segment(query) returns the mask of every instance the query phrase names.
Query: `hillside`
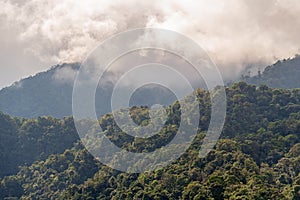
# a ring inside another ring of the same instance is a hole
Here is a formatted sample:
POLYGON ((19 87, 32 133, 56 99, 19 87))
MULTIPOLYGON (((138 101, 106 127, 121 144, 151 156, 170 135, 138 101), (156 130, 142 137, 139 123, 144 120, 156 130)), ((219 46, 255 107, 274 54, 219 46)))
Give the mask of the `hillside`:
MULTIPOLYGON (((15 83, 11 86, 4 88, 0 91, 0 111, 13 116, 29 118, 35 118, 41 116, 52 116, 57 118, 61 118, 72 115, 72 94, 75 77, 80 65, 79 63, 74 63, 68 64, 63 64, 54 66, 47 71, 39 73, 15 83)), ((283 60, 277 62, 273 65, 266 67, 264 71, 256 76, 251 77, 243 75, 242 80, 250 84, 260 85, 264 84, 273 88, 283 88, 287 89, 296 88, 300 88, 300 55, 290 59, 283 60)), ((156 86, 145 86, 135 92, 131 100, 131 105, 143 105, 150 106, 156 103, 167 105, 171 104, 176 98, 170 91, 164 88, 156 86)), ((96 94, 96 112, 99 117, 111 111, 110 106, 110 101, 113 88, 113 84, 109 78, 108 85, 98 87, 96 94)), ((105 74, 109 77, 115 76, 112 72, 105 74)))
MULTIPOLYGON (((0 167, 2 173, 0 183, 0 198, 14 197, 25 199, 289 199, 293 200, 300 199, 300 90, 271 89, 265 86, 258 87, 241 82, 237 83, 226 89, 228 105, 226 122, 221 137, 214 150, 203 158, 198 158, 198 152, 209 121, 209 94, 203 90, 196 91, 199 98, 201 118, 199 124, 199 133, 192 145, 180 159, 165 168, 152 172, 147 172, 139 174, 128 174, 113 170, 96 161, 80 144, 74 135, 74 126, 70 118, 59 120, 44 117, 33 120, 24 120, 0 114, 0 127, 5 127, 0 133, 0 149, 7 149, 7 153, 0 155, 3 160, 15 169, 20 166, 19 170, 9 171, 5 164, 0 167), (16 140, 20 144, 13 147, 22 159, 24 153, 30 151, 42 156, 32 156, 36 162, 19 159, 16 163, 14 154, 10 152, 9 148, 16 140), (58 146, 65 140, 70 141, 66 143, 64 152, 60 149, 56 151, 40 149, 37 145, 45 143, 43 147, 58 146), (24 146, 29 149, 23 151, 24 146), (75 141, 74 145, 68 145, 75 141)), ((99 121, 102 128, 106 130, 107 136, 116 144, 133 151, 150 151, 169 141, 168 137, 174 133, 172 129, 162 129, 158 136, 149 140, 132 139, 114 125, 113 116, 109 114, 102 117, 99 121)), ((145 108, 134 107, 133 118, 138 122, 142 123, 147 120, 145 108)), ((177 124, 178 107, 175 102, 171 107, 175 114, 169 122, 177 124)))
POLYGON ((283 88, 287 89, 296 88, 300 88, 300 56, 298 55, 293 58, 287 59, 280 61, 278 61, 274 64, 265 68, 263 72, 258 74, 258 75, 251 77, 247 76, 243 77, 244 81, 250 84, 260 85, 264 84, 274 88, 283 88))
POLYGON ((42 116, 51 116, 60 118, 66 116, 70 116, 72 112, 71 113, 72 98, 72 84, 71 80, 75 77, 67 77, 67 79, 56 80, 56 72, 61 71, 59 70, 67 69, 71 71, 79 69, 79 64, 72 64, 68 65, 64 64, 55 66, 45 72, 40 73, 17 82, 11 86, 5 88, 0 91, 0 111, 15 116, 24 117, 28 118, 42 116))
MULTIPOLYGON (((47 71, 39 73, 33 76, 23 79, 9 87, 3 88, 0 92, 0 111, 13 116, 29 118, 36 118, 40 116, 50 116, 58 118, 61 118, 72 115, 72 100, 73 84, 80 65, 79 63, 73 63, 71 64, 63 64, 54 66, 47 71)), ((134 93, 130 103, 133 105, 151 105, 157 103, 168 105, 176 99, 175 96, 166 89, 162 87, 149 85, 151 86, 145 86, 139 89, 134 93)), ((110 101, 113 88, 113 84, 109 82, 104 86, 98 86, 96 94, 96 111, 99 117, 106 113, 111 112, 110 106, 112 101, 110 101)), ((114 76, 114 74, 107 72, 106 77, 114 76)))

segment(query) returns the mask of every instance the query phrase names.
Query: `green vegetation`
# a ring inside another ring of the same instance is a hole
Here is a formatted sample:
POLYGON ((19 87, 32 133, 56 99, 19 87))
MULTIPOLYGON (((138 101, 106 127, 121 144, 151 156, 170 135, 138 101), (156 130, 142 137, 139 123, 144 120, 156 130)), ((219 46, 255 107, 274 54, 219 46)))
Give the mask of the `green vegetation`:
MULTIPOLYGON (((286 199, 295 200, 300 199, 300 89, 289 90, 277 89, 272 89, 266 86, 258 87, 241 82, 234 84, 227 89, 227 101, 228 105, 226 122, 221 138, 214 149, 204 158, 198 157, 203 137, 208 126, 210 117, 210 101, 208 92, 200 89, 196 91, 199 98, 201 118, 199 125, 199 132, 191 147, 177 161, 166 167, 156 171, 137 174, 129 174, 110 169, 95 160, 80 144, 71 118, 59 120, 48 117, 41 117, 35 120, 14 118, 0 114, 0 139, 1 157, 0 170, 1 174, 0 187, 0 199, 11 197, 26 199, 192 199, 196 200, 215 199, 286 199)), ((173 128, 166 128, 161 131, 158 136, 142 141, 128 136, 116 126, 110 114, 103 116, 99 122, 109 138, 119 146, 137 152, 150 151, 168 142, 175 132, 180 115, 178 103, 174 103, 168 110, 170 114, 168 122, 173 128)), ((131 111, 131 115, 138 124, 148 123, 149 118, 146 108, 134 107, 131 111)))
POLYGON ((66 118, 62 120, 55 119, 51 117, 40 117, 37 119, 27 119, 12 118, 4 114, 0 114, 0 144, 1 152, 0 157, 2 162, 0 164, 0 177, 13 174, 17 172, 20 165, 29 165, 38 160, 43 160, 52 154, 62 153, 67 149, 72 147, 74 143, 78 141, 78 136, 76 132, 72 118, 66 118))

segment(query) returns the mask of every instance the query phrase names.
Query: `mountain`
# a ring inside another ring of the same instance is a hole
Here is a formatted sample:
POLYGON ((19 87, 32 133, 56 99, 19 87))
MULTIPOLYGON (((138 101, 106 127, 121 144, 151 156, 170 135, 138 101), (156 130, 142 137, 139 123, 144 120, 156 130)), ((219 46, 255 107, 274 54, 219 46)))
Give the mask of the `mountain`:
MULTIPOLYGON (((29 118, 35 118, 41 116, 52 116, 57 118, 61 118, 72 115, 72 98, 73 84, 77 73, 80 67, 80 63, 66 63, 53 66, 49 70, 21 80, 8 87, 4 88, 0 91, 0 111, 13 116, 29 118)), ((264 84, 270 87, 277 88, 300 88, 300 55, 293 58, 279 61, 272 65, 265 68, 264 72, 252 77, 243 75, 242 80, 250 84, 260 85, 264 84)), ((158 86, 149 85, 138 89, 133 95, 131 99, 130 106, 135 105, 141 105, 150 106, 157 103, 164 105, 170 105, 176 98, 174 94, 169 90, 158 86)), ((99 117, 106 113, 111 112, 111 98, 113 87, 112 79, 117 75, 109 71, 106 75, 108 80, 106 84, 98 87, 96 94, 96 112, 99 117)))
POLYGON ((287 89, 296 88, 300 88, 300 56, 298 55, 297 55, 293 58, 285 59, 281 61, 278 61, 274 64, 265 68, 263 72, 258 74, 258 75, 252 77, 246 76, 245 75, 242 79, 246 82, 250 84, 260 85, 264 84, 274 88, 283 88, 287 89))
MULTIPOLYGON (((12 86, 4 88, 0 91, 0 111, 13 116, 29 118, 35 118, 41 116, 50 116, 58 118, 61 118, 72 115, 72 98, 73 84, 77 73, 80 67, 80 63, 74 63, 66 64, 56 65, 47 71, 39 73, 35 75, 21 80, 13 84, 12 86)), ((157 103, 168 105, 172 103, 176 98, 174 94, 167 89, 162 87, 150 85, 147 85, 135 91, 129 104, 134 105, 141 105, 150 106, 157 103)), ((111 98, 113 87, 113 83, 109 81, 103 86, 99 86, 96 93, 96 111, 98 116, 101 116, 106 113, 111 112, 111 98)), ((105 74, 108 78, 115 76, 115 74, 109 72, 105 74)))
MULTIPOLYGON (((57 118, 61 118, 72 115, 72 98, 73 84, 77 73, 80 67, 80 63, 66 63, 51 67, 48 71, 42 72, 35 75, 19 81, 10 86, 0 90, 0 111, 13 116, 29 118, 35 118, 41 116, 52 116, 57 118)), ((260 85, 264 84, 270 87, 290 89, 291 88, 300 88, 300 55, 293 58, 279 61, 272 65, 265 68, 263 72, 255 76, 243 76, 242 80, 250 84, 260 85)), ((170 105, 176 98, 174 94, 168 89, 154 85, 149 85, 138 89, 133 95, 131 99, 130 106, 135 105, 139 105, 150 106, 157 103, 165 105, 170 105)), ((108 80, 105 85, 99 86, 95 95, 96 101, 96 112, 99 117, 106 113, 111 112, 111 97, 114 85, 112 80, 118 75, 108 71, 106 74, 108 80)))
MULTIPOLYGON (((200 104, 199 133, 188 150, 179 159, 168 166, 152 172, 146 172, 138 174, 123 173, 106 167, 93 158, 79 142, 74 129, 72 118, 56 119, 48 117, 42 117, 35 119, 22 119, 0 114, 0 173, 0 199, 148 199, 261 199, 287 199, 296 200, 300 198, 300 90, 273 89, 266 86, 255 86, 241 82, 234 84, 226 89, 228 106, 226 122, 220 139, 213 150, 203 158, 198 157, 199 151, 210 119, 210 101, 208 92, 200 89, 196 91, 200 104)), ((134 138, 128 137, 120 128, 116 126, 111 114, 104 115, 99 121, 107 136, 111 141, 123 148, 136 152, 149 152, 167 143, 174 133, 178 124, 179 108, 176 103, 167 108, 175 113, 163 129, 154 137, 149 139, 134 138)), ((148 120, 145 107, 133 107, 132 118, 142 123, 148 120)))
POLYGON ((75 63, 76 64, 66 64, 54 66, 50 69, 48 71, 39 73, 34 76, 29 77, 13 84, 12 86, 4 88, 0 92, 0 111, 14 116, 25 117, 29 118, 32 117, 45 116, 62 117, 71 115, 72 95, 72 86, 71 79, 74 79, 74 72, 72 77, 67 77, 64 79, 58 79, 61 78, 57 76, 58 72, 66 69, 70 71, 79 69, 79 64, 75 63))

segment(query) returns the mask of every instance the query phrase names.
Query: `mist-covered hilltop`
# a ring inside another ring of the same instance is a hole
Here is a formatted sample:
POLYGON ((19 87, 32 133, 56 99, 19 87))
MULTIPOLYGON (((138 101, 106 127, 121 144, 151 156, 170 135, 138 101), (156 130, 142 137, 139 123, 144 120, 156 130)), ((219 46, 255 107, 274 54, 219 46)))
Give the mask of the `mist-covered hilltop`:
POLYGON ((75 69, 75 71, 79 69, 79 63, 73 64, 66 64, 54 66, 49 70, 21 80, 15 83, 11 86, 5 88, 0 91, 0 110, 5 113, 15 116, 24 117, 32 117, 45 116, 62 117, 71 115, 72 95, 72 85, 71 80, 74 80, 75 74, 71 74, 75 69))
MULTIPOLYGON (((21 80, 8 87, 4 88, 0 92, 0 111, 13 116, 29 118, 35 118, 41 116, 50 116, 58 118, 61 118, 72 115, 72 100, 73 84, 80 66, 79 62, 78 63, 64 64, 53 66, 49 70, 21 80)), ((173 102, 176 98, 168 89, 153 85, 147 85, 135 91, 130 101, 130 105, 141 105, 150 106, 157 103, 168 105, 173 102)), ((114 73, 109 72, 105 74, 108 81, 103 86, 99 86, 95 95, 96 103, 96 112, 99 117, 111 111, 111 98, 113 87, 113 79, 114 73)))
POLYGON ((251 84, 260 85, 264 84, 274 88, 283 88, 287 89, 296 88, 300 88, 300 56, 298 55, 297 55, 293 58, 286 59, 279 61, 278 61, 274 64, 270 66, 266 67, 262 73, 259 72, 258 75, 252 77, 246 76, 243 77, 243 80, 251 84))
MULTIPOLYGON (((72 98, 73 84, 80 65, 79 63, 74 63, 70 64, 63 64, 54 66, 49 70, 21 80, 8 87, 4 88, 0 91, 0 111, 13 116, 31 118, 35 118, 41 116, 51 116, 59 118, 72 115, 72 98)), ((274 64, 265 68, 264 72, 252 77, 243 75, 242 80, 248 83, 258 85, 266 85, 275 88, 300 88, 300 56, 295 56, 294 58, 278 61, 274 64)), ((144 86, 136 91, 133 95, 131 99, 130 105, 143 105, 150 106, 156 103, 167 105, 171 104, 176 98, 172 92, 163 87, 153 86, 144 86)), ((111 112, 111 96, 114 85, 113 84, 115 74, 109 71, 106 75, 108 81, 104 85, 99 86, 95 95, 96 101, 96 112, 99 117, 106 113, 111 112)))

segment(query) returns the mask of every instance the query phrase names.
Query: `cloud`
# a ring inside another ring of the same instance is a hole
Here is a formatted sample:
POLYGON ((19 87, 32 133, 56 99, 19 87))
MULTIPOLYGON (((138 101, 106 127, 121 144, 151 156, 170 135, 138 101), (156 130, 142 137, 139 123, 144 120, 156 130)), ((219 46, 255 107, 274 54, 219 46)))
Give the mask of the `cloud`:
POLYGON ((188 0, 162 1, 154 0, 150 2, 132 1, 120 1, 88 0, 84 1, 62 0, 26 0, 0 1, 0 24, 8 30, 14 30, 16 37, 16 43, 21 44, 28 53, 37 57, 44 62, 81 62, 96 45, 113 34, 132 28, 155 27, 170 29, 187 35, 200 44, 220 68, 225 78, 237 77, 247 66, 262 66, 270 64, 278 59, 290 57, 299 52, 300 36, 300 5, 297 0, 280 1, 276 0, 234 0, 222 1, 216 0, 206 1, 202 0, 196 1, 188 0))
POLYGON ((299 51, 300 34, 300 7, 297 1, 290 0, 286 1, 267 0, 259 1, 249 1, 231 0, 224 2, 213 0, 214 1, 199 2, 198 6, 184 2, 178 4, 178 13, 170 11, 169 15, 164 22, 155 24, 161 27, 168 27, 185 33, 198 42, 207 50, 209 54, 222 69, 225 75, 235 74, 240 72, 248 65, 263 65, 272 63, 276 60, 292 56, 299 51))
POLYGON ((55 70, 53 75, 52 78, 56 81, 63 83, 68 83, 73 85, 73 83, 77 74, 78 70, 69 65, 64 65, 64 67, 60 68, 58 68, 55 70))

